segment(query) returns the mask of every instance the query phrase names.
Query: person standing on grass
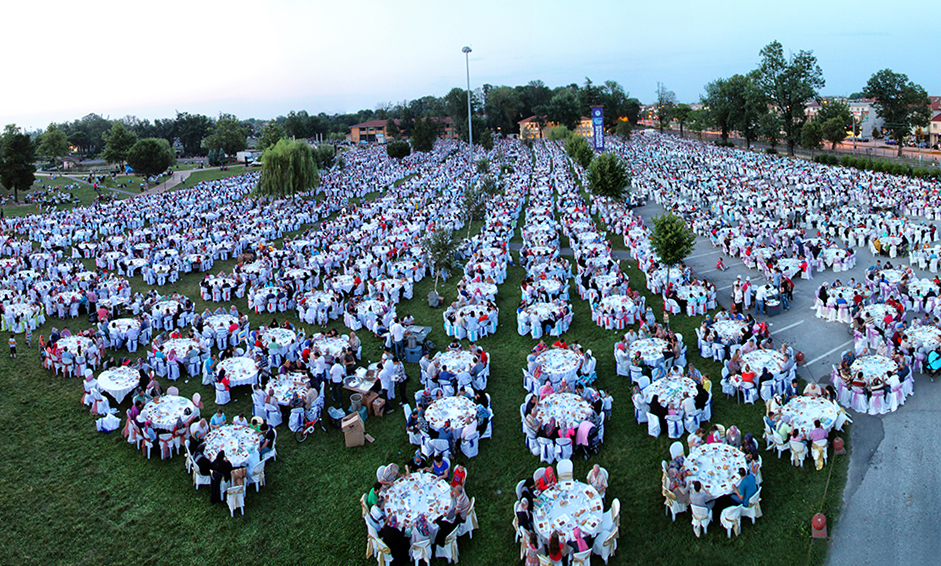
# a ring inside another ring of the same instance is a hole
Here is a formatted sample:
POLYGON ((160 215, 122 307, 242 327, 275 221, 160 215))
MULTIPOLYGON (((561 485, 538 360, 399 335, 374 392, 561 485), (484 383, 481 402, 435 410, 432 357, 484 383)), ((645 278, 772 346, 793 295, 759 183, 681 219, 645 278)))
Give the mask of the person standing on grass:
POLYGON ((16 342, 15 335, 11 334, 8 343, 9 343, 10 351, 10 358, 16 358, 16 342))

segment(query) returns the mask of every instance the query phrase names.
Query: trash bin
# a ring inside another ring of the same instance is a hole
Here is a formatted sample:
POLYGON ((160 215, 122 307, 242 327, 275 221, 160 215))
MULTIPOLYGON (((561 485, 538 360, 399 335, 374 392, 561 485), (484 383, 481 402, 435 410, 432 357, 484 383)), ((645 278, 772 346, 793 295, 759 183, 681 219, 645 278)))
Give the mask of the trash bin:
POLYGON ((353 412, 358 412, 362 406, 362 394, 357 393, 351 395, 350 398, 351 403, 353 412))

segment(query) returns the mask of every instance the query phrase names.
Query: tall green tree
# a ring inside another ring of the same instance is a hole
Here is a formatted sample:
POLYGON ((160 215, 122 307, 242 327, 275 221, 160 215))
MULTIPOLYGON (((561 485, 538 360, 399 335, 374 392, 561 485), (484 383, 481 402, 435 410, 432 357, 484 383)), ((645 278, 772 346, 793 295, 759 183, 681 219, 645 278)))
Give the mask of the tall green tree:
POLYGON ((204 140, 204 147, 209 150, 215 149, 224 151, 228 156, 232 157, 238 152, 244 150, 247 146, 247 130, 235 116, 222 114, 209 130, 209 134, 204 140))
POLYGON ((401 159, 411 154, 411 148, 408 142, 404 141, 395 141, 386 144, 387 155, 391 158, 401 159))
POLYGON ((615 134, 619 136, 625 140, 629 139, 631 135, 633 127, 631 122, 628 118, 628 120, 619 120, 615 128, 615 134))
POLYGON ((681 137, 685 137, 684 132, 684 126, 689 120, 693 109, 687 104, 680 104, 675 107, 672 112, 672 117, 677 120, 678 124, 679 124, 681 137))
POLYGON ((759 138, 759 124, 761 117, 768 112, 767 100, 757 80, 757 73, 753 72, 746 75, 735 75, 728 80, 728 86, 732 100, 732 111, 731 120, 734 127, 746 141, 746 148, 750 148, 752 142, 759 138))
POLYGON ((442 124, 430 116, 423 119, 417 119, 412 132, 411 143, 414 150, 422 152, 428 152, 433 149, 435 142, 438 138, 442 129, 442 124))
POLYGON ((105 148, 102 154, 102 158, 107 162, 113 164, 121 164, 127 161, 128 152, 137 141, 137 135, 133 132, 127 130, 123 122, 119 121, 115 121, 110 130, 104 137, 105 143, 105 148))
POLYGON ((672 109, 676 106, 677 100, 673 91, 668 90, 663 83, 658 82, 656 92, 657 98, 656 107, 660 134, 662 134, 666 123, 668 126, 672 118, 672 109))
POLYGON ((780 117, 776 112, 768 112, 763 115, 759 121, 759 134, 760 138, 765 140, 769 145, 773 152, 782 139, 782 125, 780 117))
POLYGON ((801 131, 801 146, 811 151, 811 157, 813 157, 815 151, 820 149, 822 142, 824 139, 824 133, 823 129, 818 121, 811 121, 805 123, 801 131))
POLYGON ((589 166, 587 178, 589 191, 595 195, 609 197, 618 201, 622 200, 630 183, 630 179, 625 163, 616 155, 606 151, 594 159, 589 166))
POLYGON ((202 141, 208 134, 213 124, 212 120, 207 116, 199 114, 190 114, 185 113, 177 113, 175 124, 175 135, 183 146, 184 154, 188 156, 203 155, 205 154, 202 147, 202 141))
POLYGON ((77 130, 69 134, 68 138, 70 144, 78 149, 80 155, 84 156, 88 150, 91 140, 87 133, 81 130, 77 130))
POLYGON ((760 53, 761 59, 757 76, 758 83, 769 101, 776 109, 780 116, 789 155, 793 155, 795 145, 800 141, 801 129, 806 121, 806 107, 807 101, 818 98, 818 90, 826 85, 822 71, 812 51, 802 51, 786 60, 782 46, 778 41, 774 41, 763 48, 760 53))
POLYGON ((651 249, 655 251, 661 262, 668 267, 671 268, 682 264, 687 256, 692 252, 695 242, 695 236, 682 218, 671 212, 668 212, 652 218, 653 224, 650 240, 651 249))
POLYGON ((54 123, 51 123, 44 133, 40 137, 40 141, 38 151, 40 155, 55 163, 57 170, 59 166, 58 159, 59 157, 68 155, 69 149, 69 143, 67 135, 54 123))
POLYGON ((708 124, 718 129, 723 142, 728 140, 729 134, 734 127, 734 97, 729 79, 719 78, 705 85, 705 96, 701 98, 708 124))
POLYGON ((138 174, 144 176, 157 175, 167 170, 175 161, 175 153, 164 138, 145 138, 136 142, 128 151, 126 160, 128 165, 138 174))
POLYGON ((582 114, 580 110, 580 104, 577 95, 569 89, 565 89, 552 96, 546 108, 546 114, 548 121, 552 122, 559 126, 567 127, 570 131, 574 131, 581 121, 582 114))
POLYGON ((489 196, 480 185, 475 185, 469 187, 464 191, 462 205, 464 219, 467 230, 466 238, 470 238, 470 232, 473 221, 483 220, 486 213, 489 196))
POLYGON ((571 136, 566 143, 566 152, 571 159, 577 163, 584 169, 588 169, 594 156, 594 151, 586 139, 581 136, 571 136))
POLYGON ((846 139, 847 135, 847 130, 853 130, 853 117, 848 106, 845 102, 838 100, 825 100, 822 103, 819 111, 813 120, 820 123, 823 139, 831 143, 831 150, 835 150, 836 145, 846 139))
POLYGON ((493 134, 490 128, 484 128, 480 135, 479 142, 484 149, 488 151, 492 150, 494 146, 493 134))
POLYGON ((520 119, 525 118, 519 114, 523 106, 519 93, 515 89, 505 86, 500 86, 491 90, 486 101, 485 108, 488 124, 491 128, 506 136, 517 132, 518 128, 517 124, 520 119))
POLYGON ((292 141, 285 138, 266 150, 262 155, 263 167, 258 189, 263 194, 280 197, 293 196, 316 188, 320 182, 319 173, 312 148, 305 140, 292 141))
POLYGON ((890 137, 898 142, 898 156, 901 157, 905 137, 909 135, 916 127, 928 125, 930 117, 930 102, 924 88, 910 80, 905 74, 896 73, 889 69, 884 69, 874 74, 868 81, 863 93, 867 97, 875 98, 874 106, 890 133, 890 137))
POLYGON ((315 162, 319 171, 326 171, 333 167, 335 162, 337 153, 336 148, 334 145, 327 143, 317 144, 313 149, 313 151, 315 162))
POLYGON ((274 145, 283 138, 285 137, 284 129, 273 120, 266 123, 262 130, 261 134, 258 138, 258 148, 263 150, 274 145))
POLYGON ((18 201, 18 191, 27 192, 32 186, 35 180, 35 148, 29 135, 21 132, 19 128, 12 124, 6 126, 0 144, 0 181, 8 190, 12 190, 14 194, 14 201, 18 201))
POLYGON ((438 284, 442 272, 459 268, 460 264, 458 260, 457 255, 461 242, 454 234, 452 229, 443 227, 437 227, 423 238, 422 244, 429 264, 433 271, 435 278, 435 292, 437 292, 438 284))
POLYGON ((394 118, 390 117, 386 121, 385 134, 387 138, 387 141, 394 141, 400 139, 401 133, 399 128, 394 118))

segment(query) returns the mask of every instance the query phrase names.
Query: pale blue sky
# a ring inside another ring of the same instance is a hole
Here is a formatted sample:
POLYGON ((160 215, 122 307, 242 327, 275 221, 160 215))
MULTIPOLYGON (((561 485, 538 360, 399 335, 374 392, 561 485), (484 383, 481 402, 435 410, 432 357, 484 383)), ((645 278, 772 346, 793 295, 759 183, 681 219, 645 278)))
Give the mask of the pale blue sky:
POLYGON ((4 85, 0 93, 0 125, 13 122, 31 129, 97 112, 115 119, 128 114, 149 118, 172 117, 176 110, 216 115, 224 111, 241 117, 269 118, 302 108, 312 113, 348 112, 426 95, 444 96, 452 87, 465 85, 463 45, 471 45, 471 85, 520 85, 539 78, 551 87, 574 82, 616 80, 643 103, 652 102, 658 80, 685 102, 697 102, 707 81, 754 69, 761 48, 776 38, 789 51, 814 50, 827 82, 822 94, 845 95, 862 88, 873 73, 886 67, 906 74, 934 95, 941 95, 941 66, 928 38, 938 5, 932 2, 794 1, 787 3, 730 0, 715 2, 682 0, 660 3, 623 1, 491 0, 464 3, 439 1, 165 0, 159 2, 35 0, 4 8, 4 85))

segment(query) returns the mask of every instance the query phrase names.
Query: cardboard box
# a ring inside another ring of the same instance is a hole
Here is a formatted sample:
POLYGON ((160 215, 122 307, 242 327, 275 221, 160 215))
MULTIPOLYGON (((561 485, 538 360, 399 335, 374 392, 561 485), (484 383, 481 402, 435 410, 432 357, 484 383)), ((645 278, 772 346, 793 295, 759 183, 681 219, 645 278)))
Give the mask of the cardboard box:
POLYGON ((385 399, 380 398, 376 398, 371 404, 373 415, 377 417, 382 417, 384 413, 385 399))
POLYGON ((359 413, 353 413, 343 418, 341 422, 341 427, 344 433, 346 447, 361 446, 365 444, 364 435, 364 425, 359 413))
POLYGON ((367 392, 362 395, 362 403, 363 407, 366 407, 369 414, 374 414, 372 410, 372 406, 374 401, 378 398, 378 394, 371 392, 367 392))

